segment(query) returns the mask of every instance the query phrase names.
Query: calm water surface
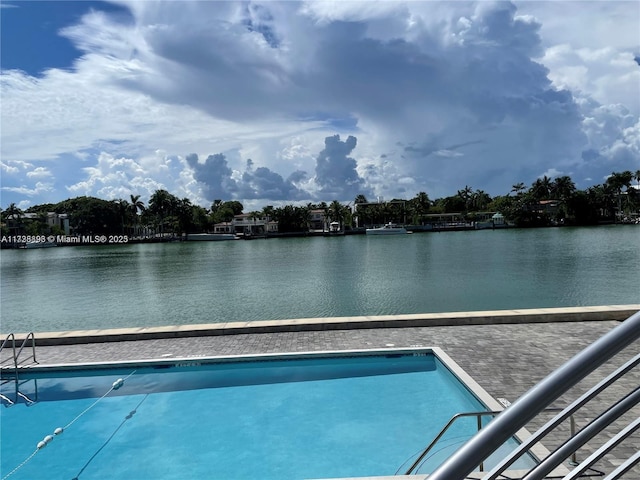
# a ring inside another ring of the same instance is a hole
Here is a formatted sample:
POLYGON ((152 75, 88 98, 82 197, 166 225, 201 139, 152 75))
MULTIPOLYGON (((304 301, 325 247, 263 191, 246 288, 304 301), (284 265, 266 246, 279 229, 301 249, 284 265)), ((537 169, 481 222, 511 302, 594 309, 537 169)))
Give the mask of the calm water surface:
POLYGON ((339 316, 349 316, 640 303, 640 227, 628 226, 430 233, 382 237, 354 236, 325 238, 321 237, 243 241, 93 246, 29 250, 3 250, 1 254, 0 325, 1 332, 49 331, 339 316))

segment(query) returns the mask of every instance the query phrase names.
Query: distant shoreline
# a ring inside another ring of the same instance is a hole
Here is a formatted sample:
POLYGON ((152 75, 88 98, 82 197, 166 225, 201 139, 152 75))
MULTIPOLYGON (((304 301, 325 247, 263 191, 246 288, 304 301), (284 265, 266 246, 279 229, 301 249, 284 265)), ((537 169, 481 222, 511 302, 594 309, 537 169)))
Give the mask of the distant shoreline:
MULTIPOLYGON (((189 241, 187 235, 166 234, 146 237, 131 237, 127 235, 69 235, 27 236, 23 235, 11 236, 3 236, 0 245, 0 249, 38 249, 50 247, 91 246, 160 243, 173 243, 189 241)), ((459 231, 499 230, 512 229, 539 229, 573 227, 580 228, 591 228, 605 226, 617 226, 640 225, 636 222, 620 222, 616 223, 611 221, 587 226, 561 225, 522 227, 517 227, 512 225, 490 226, 479 227, 472 223, 468 224, 444 225, 435 224, 423 225, 406 225, 407 233, 435 233, 459 231)), ((237 235, 236 239, 210 240, 205 241, 217 241, 294 238, 315 237, 329 237, 351 235, 366 235, 366 227, 360 227, 346 230, 337 234, 333 232, 321 231, 269 233, 249 236, 237 235)))

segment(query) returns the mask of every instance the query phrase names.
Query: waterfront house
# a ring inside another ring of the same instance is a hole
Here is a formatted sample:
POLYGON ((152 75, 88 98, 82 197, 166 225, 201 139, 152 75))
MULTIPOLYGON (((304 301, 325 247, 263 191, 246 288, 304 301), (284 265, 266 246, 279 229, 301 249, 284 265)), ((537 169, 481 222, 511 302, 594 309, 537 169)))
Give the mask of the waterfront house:
POLYGON ((214 225, 214 233, 217 234, 231 234, 235 233, 235 230, 232 222, 221 222, 223 223, 218 223, 214 225))
POLYGON ((324 209, 312 209, 309 213, 309 231, 320 231, 324 232, 326 230, 326 226, 327 220, 324 209))
POLYGON ((238 235, 245 236, 265 235, 278 232, 278 223, 269 219, 268 217, 258 216, 254 214, 240 214, 234 216, 231 222, 232 231, 223 233, 234 233, 238 235))

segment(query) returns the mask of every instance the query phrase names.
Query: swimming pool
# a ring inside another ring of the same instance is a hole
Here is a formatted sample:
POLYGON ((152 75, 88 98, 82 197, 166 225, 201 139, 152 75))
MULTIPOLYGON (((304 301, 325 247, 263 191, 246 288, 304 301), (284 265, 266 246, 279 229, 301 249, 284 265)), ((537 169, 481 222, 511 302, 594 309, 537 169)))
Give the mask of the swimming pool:
MULTIPOLYGON (((208 479, 308 479, 392 475, 405 469, 455 413, 489 409, 469 390, 430 348, 368 352, 341 352, 295 355, 267 355, 243 358, 236 357, 110 365, 86 365, 81 368, 58 367, 38 368, 20 375, 19 389, 25 397, 15 396, 15 381, 2 385, 2 394, 16 405, 0 409, 2 479, 135 479, 139 480, 208 479), (47 445, 37 449, 39 441, 47 445), (63 433, 53 434, 60 427, 63 433)), ((474 418, 455 426, 420 470, 421 474, 432 470, 477 430, 474 418)))

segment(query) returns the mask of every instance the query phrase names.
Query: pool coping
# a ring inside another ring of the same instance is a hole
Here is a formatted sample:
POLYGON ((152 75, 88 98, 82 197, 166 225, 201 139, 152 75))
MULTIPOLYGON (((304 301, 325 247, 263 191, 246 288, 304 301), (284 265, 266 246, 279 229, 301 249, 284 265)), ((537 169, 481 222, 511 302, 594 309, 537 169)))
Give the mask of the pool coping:
MULTIPOLYGON (((500 310, 368 316, 305 318, 299 319, 231 322, 108 329, 97 329, 43 332, 35 332, 37 346, 49 346, 154 339, 265 333, 386 328, 424 327, 530 323, 605 321, 623 321, 640 310, 640 304, 618 305, 500 310)), ((29 334, 25 333, 14 333, 16 342, 23 342, 29 334)), ((9 335, 2 332, 1 337, 9 335)))

